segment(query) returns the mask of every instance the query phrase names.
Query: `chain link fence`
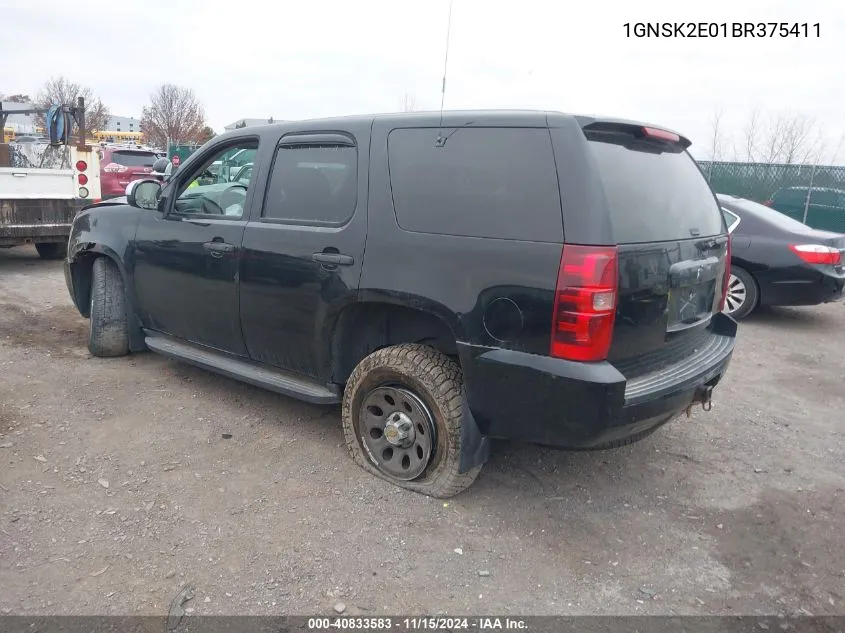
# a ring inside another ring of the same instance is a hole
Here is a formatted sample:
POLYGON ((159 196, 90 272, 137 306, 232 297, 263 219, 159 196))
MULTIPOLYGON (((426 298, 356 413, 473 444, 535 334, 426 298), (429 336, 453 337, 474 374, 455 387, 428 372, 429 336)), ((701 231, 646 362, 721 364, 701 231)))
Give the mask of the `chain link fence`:
POLYGON ((810 165, 699 161, 699 165, 716 193, 734 195, 759 202, 768 201, 777 190, 788 187, 801 187, 845 189, 845 166, 819 166, 810 165))

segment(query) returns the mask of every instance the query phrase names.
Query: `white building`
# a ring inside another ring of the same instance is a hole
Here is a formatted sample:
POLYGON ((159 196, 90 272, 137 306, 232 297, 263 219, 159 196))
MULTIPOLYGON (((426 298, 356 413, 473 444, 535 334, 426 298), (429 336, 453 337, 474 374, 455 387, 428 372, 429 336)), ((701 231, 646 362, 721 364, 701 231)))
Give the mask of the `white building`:
POLYGON ((110 116, 106 127, 107 131, 132 132, 138 132, 141 130, 140 125, 140 120, 133 117, 110 116))

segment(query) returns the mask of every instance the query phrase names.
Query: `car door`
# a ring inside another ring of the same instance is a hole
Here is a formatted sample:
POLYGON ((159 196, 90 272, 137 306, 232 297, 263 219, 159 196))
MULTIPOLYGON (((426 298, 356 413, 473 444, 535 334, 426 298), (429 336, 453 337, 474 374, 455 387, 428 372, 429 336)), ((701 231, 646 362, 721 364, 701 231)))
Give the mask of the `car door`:
POLYGON ((208 169, 216 162, 226 164, 228 158, 246 149, 257 150, 259 142, 258 136, 245 136, 219 142, 192 157, 174 176, 164 190, 159 211, 150 211, 141 219, 136 233, 134 260, 134 291, 138 311, 143 327, 187 341, 237 355, 246 356, 247 352, 240 330, 237 281, 240 265, 241 241, 254 195, 252 184, 227 182, 223 175, 213 176, 208 169))
POLYGON ((334 322, 340 311, 354 300, 360 277, 367 225, 366 215, 369 127, 362 124, 361 128, 329 133, 322 132, 292 131, 281 137, 266 168, 254 168, 267 174, 266 192, 262 201, 257 202, 244 232, 241 274, 241 323, 248 355, 254 360, 308 376, 330 379, 330 349, 334 322))

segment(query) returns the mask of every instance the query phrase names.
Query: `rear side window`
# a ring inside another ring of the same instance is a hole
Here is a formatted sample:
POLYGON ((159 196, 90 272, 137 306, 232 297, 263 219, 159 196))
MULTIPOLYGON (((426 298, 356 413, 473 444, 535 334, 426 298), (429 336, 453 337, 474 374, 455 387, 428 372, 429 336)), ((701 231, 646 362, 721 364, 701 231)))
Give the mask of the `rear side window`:
POLYGON ((736 229, 740 222, 740 218, 731 212, 726 209, 722 208, 722 210, 727 227, 729 233, 733 233, 735 229, 736 229))
POLYGON ((352 218, 357 202, 357 149, 351 146, 339 145, 292 145, 278 147, 276 154, 269 183, 262 217, 269 219, 294 223, 340 225, 352 218))
POLYGON ((597 164, 608 202, 615 241, 620 244, 665 241, 717 235, 725 231, 719 207, 709 186, 693 160, 686 152, 662 151, 598 140, 589 140, 588 145, 597 164))
POLYGON ((115 151, 112 155, 112 162, 129 167, 151 167, 157 158, 155 154, 150 152, 115 151))
POLYGON ((440 147, 436 146, 439 129, 398 129, 391 132, 388 139, 389 172, 397 223, 407 231, 477 237, 552 242, 562 242, 562 220, 559 189, 549 133, 547 129, 495 128, 454 128, 443 131, 447 141, 440 147))

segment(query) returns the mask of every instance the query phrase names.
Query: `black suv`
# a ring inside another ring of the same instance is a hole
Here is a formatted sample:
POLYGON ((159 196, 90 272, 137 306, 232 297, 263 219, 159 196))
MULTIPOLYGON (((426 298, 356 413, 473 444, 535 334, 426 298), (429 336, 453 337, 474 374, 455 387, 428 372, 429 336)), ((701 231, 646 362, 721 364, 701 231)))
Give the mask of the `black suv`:
POLYGON ((735 345, 736 323, 721 312, 729 266, 729 237, 715 197, 686 149, 690 141, 674 133, 636 123, 543 112, 450 112, 367 116, 296 122, 241 129, 219 136, 194 153, 166 183, 146 180, 131 184, 125 199, 91 206, 75 218, 65 273, 72 300, 90 323, 90 351, 97 356, 117 356, 147 349, 312 403, 342 403, 342 424, 349 452, 358 465, 405 488, 434 496, 452 496, 471 484, 488 456, 490 438, 504 438, 568 448, 608 448, 638 440, 697 402, 709 406, 711 390, 723 376, 735 345), (230 178, 229 158, 254 149, 254 165, 247 183, 230 178), (217 165, 213 184, 206 184, 210 166, 217 165))

